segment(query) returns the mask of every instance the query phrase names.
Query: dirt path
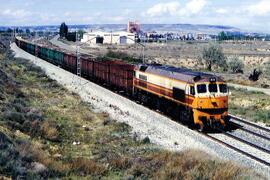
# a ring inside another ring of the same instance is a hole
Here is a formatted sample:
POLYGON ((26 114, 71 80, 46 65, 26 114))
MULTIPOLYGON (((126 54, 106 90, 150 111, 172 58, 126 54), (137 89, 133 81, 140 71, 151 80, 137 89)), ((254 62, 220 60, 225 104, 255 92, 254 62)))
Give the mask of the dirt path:
POLYGON ((265 93, 266 95, 270 95, 270 89, 260 88, 248 86, 240 85, 238 84, 228 83, 229 86, 240 89, 244 89, 248 91, 252 91, 265 93))

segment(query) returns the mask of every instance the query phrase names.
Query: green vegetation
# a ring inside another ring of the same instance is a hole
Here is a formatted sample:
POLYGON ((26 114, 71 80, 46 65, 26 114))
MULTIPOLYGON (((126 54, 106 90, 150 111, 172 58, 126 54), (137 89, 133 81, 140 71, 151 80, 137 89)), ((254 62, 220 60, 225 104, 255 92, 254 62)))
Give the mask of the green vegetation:
POLYGON ((263 73, 269 77, 270 77, 270 61, 268 62, 265 64, 264 63, 264 67, 261 69, 263 69, 263 73))
POLYGON ((227 62, 229 70, 234 73, 243 73, 244 65, 243 61, 241 61, 236 55, 235 57, 229 58, 228 62, 227 62))
POLYGON ((60 26, 60 32, 59 30, 60 37, 65 38, 67 37, 68 33, 68 27, 65 23, 64 21, 60 26))
POLYGON ((203 49, 202 56, 204 64, 206 65, 208 70, 211 71, 213 66, 216 66, 224 69, 225 71, 227 66, 226 62, 226 58, 221 47, 222 46, 220 46, 216 44, 212 44, 208 47, 203 49))
POLYGON ((229 100, 229 109, 230 113, 234 115, 238 115, 244 118, 255 121, 256 122, 262 122, 268 124, 266 125, 270 125, 270 96, 265 95, 264 93, 256 92, 252 92, 240 89, 230 88, 230 89, 232 93, 229 100))
POLYGON ((41 69, 31 64, 26 60, 0 55, 0 148, 0 170, 1 176, 26 179, 57 178, 79 179, 83 178, 88 179, 146 179, 150 178, 171 179, 252 179, 260 177, 249 170, 241 168, 231 163, 214 159, 205 153, 193 150, 189 150, 177 153, 162 150, 149 143, 149 138, 141 140, 136 136, 131 134, 131 127, 123 123, 119 123, 111 119, 107 113, 95 113, 90 110, 91 105, 81 101, 79 96, 68 91, 55 81, 47 77, 41 69))
POLYGON ((99 57, 102 59, 102 58, 105 59, 103 58, 107 59, 105 58, 110 59, 119 59, 125 62, 135 64, 142 63, 142 59, 140 59, 132 57, 129 55, 123 52, 117 51, 118 52, 110 51, 103 57, 99 57))

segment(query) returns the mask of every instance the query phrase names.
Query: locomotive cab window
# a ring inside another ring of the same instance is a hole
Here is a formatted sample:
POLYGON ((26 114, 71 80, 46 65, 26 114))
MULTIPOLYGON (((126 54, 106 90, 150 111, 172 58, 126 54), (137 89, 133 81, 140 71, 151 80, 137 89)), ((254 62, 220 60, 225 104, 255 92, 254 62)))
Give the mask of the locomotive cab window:
POLYGON ((210 83, 208 87, 209 89, 210 94, 211 93, 215 93, 218 92, 217 85, 218 84, 212 83, 211 84, 210 83))
POLYGON ((219 87, 221 93, 227 93, 228 92, 228 88, 226 84, 220 84, 219 87))
POLYGON ((139 74, 139 79, 145 81, 147 81, 147 76, 139 74))
POLYGON ((197 85, 197 92, 200 93, 206 93, 207 91, 207 89, 205 84, 201 84, 197 85))

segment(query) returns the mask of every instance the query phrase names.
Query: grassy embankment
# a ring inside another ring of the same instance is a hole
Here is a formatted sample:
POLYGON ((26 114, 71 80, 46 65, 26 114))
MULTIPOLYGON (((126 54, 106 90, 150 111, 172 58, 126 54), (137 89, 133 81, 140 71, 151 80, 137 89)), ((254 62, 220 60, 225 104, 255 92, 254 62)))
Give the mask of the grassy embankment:
POLYGON ((22 59, 14 59, 13 57, 0 55, 0 148, 0 176, 11 177, 19 176, 36 179, 41 178, 61 178, 66 177, 75 179, 82 178, 97 178, 118 179, 122 177, 132 179, 136 178, 185 179, 252 179, 260 177, 249 170, 241 168, 232 163, 214 159, 205 153, 194 150, 176 153, 160 150, 145 139, 141 140, 131 135, 131 126, 113 121, 106 112, 97 114, 91 111, 91 105, 84 102, 75 94, 70 92, 53 80, 47 77, 41 69, 22 59))
POLYGON ((270 96, 260 92, 253 92, 245 90, 241 90, 233 88, 229 88, 232 93, 229 100, 229 105, 230 113, 234 115, 239 115, 244 118, 255 121, 256 122, 262 122, 270 126, 270 96))

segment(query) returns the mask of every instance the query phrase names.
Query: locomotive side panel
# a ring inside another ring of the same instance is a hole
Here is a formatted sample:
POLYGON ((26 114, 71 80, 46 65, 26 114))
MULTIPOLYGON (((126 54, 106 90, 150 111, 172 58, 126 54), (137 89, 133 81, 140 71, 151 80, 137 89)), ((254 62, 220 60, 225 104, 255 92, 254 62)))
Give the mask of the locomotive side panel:
POLYGON ((188 96, 186 97, 186 90, 189 85, 185 82, 178 81, 165 77, 153 74, 143 72, 139 71, 135 71, 134 86, 138 88, 149 92, 157 95, 171 100, 181 104, 184 105, 191 106, 185 103, 187 103, 186 98, 190 98, 188 96))

